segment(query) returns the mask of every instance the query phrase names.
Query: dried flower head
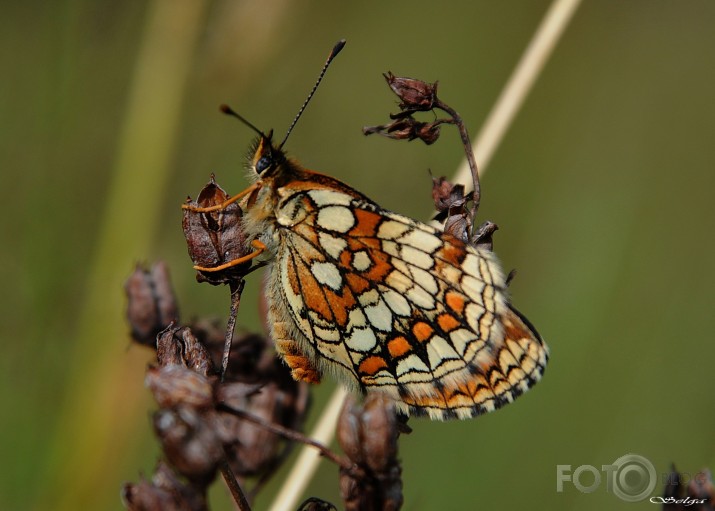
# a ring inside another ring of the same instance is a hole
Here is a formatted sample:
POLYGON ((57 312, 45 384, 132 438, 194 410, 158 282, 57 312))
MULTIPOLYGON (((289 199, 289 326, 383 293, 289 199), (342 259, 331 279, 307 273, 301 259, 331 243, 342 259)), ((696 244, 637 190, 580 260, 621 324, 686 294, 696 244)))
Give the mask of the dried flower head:
POLYGON ((350 396, 346 399, 338 424, 337 435, 338 441, 346 455, 356 466, 351 469, 340 468, 340 487, 346 511, 369 510, 399 510, 403 502, 402 491, 401 468, 397 458, 397 442, 399 434, 399 423, 393 403, 388 397, 378 393, 370 393, 362 406, 356 404, 354 397, 350 396))
POLYGON ((208 511, 205 492, 197 490, 193 485, 182 483, 167 464, 160 461, 150 482, 143 478, 138 484, 128 483, 123 486, 121 494, 124 505, 129 511, 208 511))
MULTIPOLYGON (((182 224, 190 257, 196 266, 212 268, 239 258, 248 254, 245 237, 241 227, 242 211, 235 202, 218 211, 198 213, 184 208, 182 224)), ((196 201, 187 200, 188 205, 204 208, 216 206, 226 202, 230 197, 216 182, 212 174, 210 181, 201 191, 196 201)), ((250 262, 215 272, 198 271, 197 278, 198 282, 208 282, 214 285, 229 283, 241 278, 251 266, 250 262)))
POLYGON ((404 77, 398 77, 389 72, 383 75, 391 89, 401 99, 400 108, 404 111, 429 111, 434 108, 436 99, 437 83, 430 83, 416 79, 404 77))
POLYGON ((156 343, 156 335, 163 330, 173 321, 178 320, 178 308, 172 288, 167 265, 162 260, 148 269, 138 265, 125 283, 125 291, 128 297, 127 316, 131 331, 132 338, 138 343, 154 347, 156 343))

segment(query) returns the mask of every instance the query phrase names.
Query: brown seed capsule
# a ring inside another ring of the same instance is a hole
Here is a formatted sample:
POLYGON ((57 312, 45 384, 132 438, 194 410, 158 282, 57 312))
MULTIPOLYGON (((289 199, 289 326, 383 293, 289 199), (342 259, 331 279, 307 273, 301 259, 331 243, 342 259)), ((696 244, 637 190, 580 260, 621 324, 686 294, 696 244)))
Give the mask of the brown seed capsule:
POLYGON ((161 443, 167 459, 178 472, 194 483, 205 486, 213 480, 220 462, 224 456, 222 444, 211 421, 207 420, 205 416, 190 407, 183 406, 173 409, 161 409, 154 414, 153 420, 155 432, 161 443))
MULTIPOLYGON (((245 236, 241 227, 242 211, 235 202, 218 211, 198 213, 184 208, 182 224, 190 257, 196 266, 212 268, 244 256, 249 252, 246 247, 245 236)), ((215 181, 213 174, 210 181, 201 191, 195 203, 187 199, 187 204, 198 207, 210 207, 219 205, 231 198, 215 181)), ((198 272, 197 277, 198 282, 208 282, 215 285, 231 282, 243 276, 252 263, 248 262, 217 272, 198 272)))
POLYGON ((193 334, 189 328, 185 327, 174 327, 173 325, 168 328, 159 334, 157 341, 157 359, 160 366, 175 365, 185 366, 203 376, 207 376, 215 372, 209 355, 206 349, 193 334))
POLYGON ((178 320, 178 308, 171 284, 167 265, 161 261, 153 265, 149 271, 138 265, 125 284, 125 290, 128 299, 127 316, 131 329, 132 337, 136 342, 156 348, 156 335, 172 322, 178 320))
POLYGON ((337 508, 332 504, 326 501, 314 497, 310 497, 300 504, 297 511, 337 511, 337 508))
POLYGON ((208 511, 205 492, 190 485, 183 484, 165 462, 159 462, 151 481, 143 479, 138 484, 128 483, 123 486, 121 494, 124 505, 129 511, 208 511))
POLYGON ((356 405, 353 397, 349 396, 346 400, 338 423, 337 438, 342 448, 356 467, 352 469, 340 469, 340 487, 346 511, 371 510, 399 510, 403 500, 402 493, 401 468, 397 459, 398 421, 393 402, 387 397, 378 393, 370 393, 366 398, 363 406, 356 405))
POLYGON ((210 381, 205 377, 192 370, 180 365, 168 365, 170 366, 149 368, 145 380, 145 384, 153 394, 155 399, 161 408, 170 408, 182 405, 198 408, 207 408, 213 405, 213 388, 210 381))
POLYGON ((404 110, 419 111, 428 111, 434 108, 437 86, 437 82, 431 84, 421 80, 404 77, 398 77, 389 72, 383 75, 391 89, 401 99, 400 108, 404 110))
MULTIPOLYGON (((291 378, 290 371, 273 356, 272 360, 273 366, 272 370, 264 372, 252 383, 236 382, 221 384, 217 390, 216 400, 232 408, 244 411, 266 422, 279 425, 291 429, 300 430, 309 406, 309 385, 303 382, 297 382, 291 378)), ((268 477, 288 452, 288 445, 281 437, 258 425, 227 414, 221 414, 226 433, 227 453, 232 468, 236 474, 246 477, 251 476, 268 477)))
POLYGON ((400 117, 387 124, 363 128, 363 134, 367 135, 374 134, 378 134, 385 137, 397 140, 406 140, 410 141, 418 138, 428 145, 430 145, 438 139, 440 132, 438 122, 428 123, 418 121, 413 118, 409 117, 400 117))

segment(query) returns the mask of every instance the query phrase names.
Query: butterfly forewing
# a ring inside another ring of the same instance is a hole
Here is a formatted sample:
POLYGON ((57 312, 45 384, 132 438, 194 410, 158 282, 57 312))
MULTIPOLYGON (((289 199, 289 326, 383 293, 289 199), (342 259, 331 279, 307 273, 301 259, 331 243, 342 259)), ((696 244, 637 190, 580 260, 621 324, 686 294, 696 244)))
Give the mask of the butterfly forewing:
POLYGON ((443 419, 454 417, 464 418, 495 409, 515 398, 540 379, 548 356, 546 347, 530 324, 509 305, 504 277, 493 253, 471 247, 450 235, 409 218, 385 210, 340 182, 302 170, 302 180, 289 180, 275 191, 275 234, 277 239, 271 299, 274 317, 290 317, 294 339, 321 370, 334 373, 353 386, 389 393, 403 412, 443 419))

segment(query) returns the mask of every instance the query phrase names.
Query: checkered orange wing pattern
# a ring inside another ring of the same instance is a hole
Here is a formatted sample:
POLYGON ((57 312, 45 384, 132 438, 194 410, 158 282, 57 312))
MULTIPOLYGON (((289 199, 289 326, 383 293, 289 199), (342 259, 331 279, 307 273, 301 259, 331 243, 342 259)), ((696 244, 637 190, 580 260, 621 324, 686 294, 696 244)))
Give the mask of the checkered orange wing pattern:
POLYGON ((307 187, 305 181, 294 187, 289 183, 279 191, 285 198, 277 212, 279 227, 275 274, 280 295, 273 297, 274 306, 286 309, 295 327, 293 334, 322 371, 335 373, 361 389, 387 392, 404 412, 440 419, 455 417, 464 418, 496 409, 524 392, 542 376, 548 352, 535 330, 509 305, 503 274, 493 254, 468 246, 452 236, 404 216, 385 211, 356 192, 326 187, 324 180, 307 187))
POLYGON ((470 246, 451 235, 407 217, 384 210, 368 198, 334 178, 306 170, 273 146, 267 136, 260 139, 252 162, 255 183, 242 202, 246 237, 259 240, 274 259, 266 288, 274 340, 295 378, 316 382, 327 372, 354 389, 388 393, 403 414, 426 415, 434 419, 465 418, 491 411, 513 400, 542 378, 549 352, 533 326, 510 305, 503 273, 493 253, 470 246))

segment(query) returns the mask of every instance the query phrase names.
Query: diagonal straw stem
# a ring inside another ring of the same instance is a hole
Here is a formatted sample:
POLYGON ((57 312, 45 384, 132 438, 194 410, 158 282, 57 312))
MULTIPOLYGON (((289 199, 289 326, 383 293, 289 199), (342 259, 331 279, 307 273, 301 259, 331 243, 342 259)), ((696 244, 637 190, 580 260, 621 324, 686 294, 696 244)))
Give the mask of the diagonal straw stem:
MULTIPOLYGON (((551 54, 561 36, 582 0, 554 0, 548 10, 490 113, 474 142, 476 159, 479 164, 480 174, 483 174, 493 155, 551 54)), ((281 490, 274 500, 270 511, 282 511, 294 509, 317 468, 320 458, 310 447, 306 446, 302 450, 281 490)), ((318 423, 310 436, 326 446, 332 441, 339 414, 346 392, 342 387, 338 387, 334 392, 324 410, 318 423)), ((471 172, 465 159, 458 169, 454 181, 471 184, 471 172)))

